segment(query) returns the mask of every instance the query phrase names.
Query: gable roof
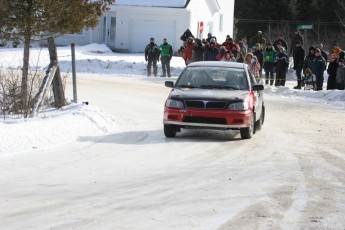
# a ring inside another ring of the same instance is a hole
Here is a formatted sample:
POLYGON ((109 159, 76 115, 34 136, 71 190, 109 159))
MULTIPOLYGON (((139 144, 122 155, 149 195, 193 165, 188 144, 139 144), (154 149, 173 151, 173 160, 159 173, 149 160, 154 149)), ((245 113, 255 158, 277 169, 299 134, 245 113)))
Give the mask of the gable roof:
POLYGON ((132 6, 151 7, 157 7, 176 8, 186 8, 188 5, 190 1, 191 0, 171 0, 167 1, 157 0, 116 0, 115 4, 113 5, 122 6, 132 6))

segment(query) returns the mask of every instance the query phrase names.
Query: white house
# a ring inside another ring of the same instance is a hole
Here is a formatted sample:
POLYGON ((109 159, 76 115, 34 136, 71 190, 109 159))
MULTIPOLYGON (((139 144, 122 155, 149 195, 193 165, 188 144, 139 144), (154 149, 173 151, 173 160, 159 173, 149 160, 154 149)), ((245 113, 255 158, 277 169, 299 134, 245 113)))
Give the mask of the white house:
POLYGON ((118 52, 128 52, 132 53, 139 52, 144 52, 145 47, 149 42, 150 37, 154 37, 159 46, 166 37, 175 51, 183 44, 180 38, 186 29, 190 29, 194 36, 201 38, 206 38, 209 32, 216 36, 219 43, 223 42, 228 34, 232 36, 233 32, 234 0, 140 0, 116 0, 116 3, 110 6, 110 10, 103 15, 98 26, 92 30, 88 30, 84 29, 80 34, 71 34, 56 38, 56 45, 68 45, 72 43, 79 45, 84 45, 92 43, 101 43, 105 44, 112 49, 118 52))

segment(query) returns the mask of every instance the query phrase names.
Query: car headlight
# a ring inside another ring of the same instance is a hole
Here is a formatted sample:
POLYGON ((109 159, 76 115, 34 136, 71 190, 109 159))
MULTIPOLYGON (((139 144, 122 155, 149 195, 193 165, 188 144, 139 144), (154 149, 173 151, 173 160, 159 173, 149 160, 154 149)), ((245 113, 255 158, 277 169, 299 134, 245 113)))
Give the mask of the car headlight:
POLYGON ((167 99, 166 104, 167 107, 174 108, 184 108, 183 102, 171 99, 167 99))
POLYGON ((246 101, 242 101, 244 102, 239 102, 233 103, 228 106, 228 110, 235 110, 239 111, 244 110, 242 111, 250 109, 249 108, 249 103, 246 101))

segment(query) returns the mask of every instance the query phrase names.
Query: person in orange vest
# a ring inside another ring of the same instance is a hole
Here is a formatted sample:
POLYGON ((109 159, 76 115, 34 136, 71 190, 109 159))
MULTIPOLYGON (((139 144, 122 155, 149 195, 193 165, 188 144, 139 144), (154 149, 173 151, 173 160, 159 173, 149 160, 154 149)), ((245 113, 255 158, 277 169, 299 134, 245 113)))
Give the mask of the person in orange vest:
POLYGON ((339 57, 339 53, 341 50, 340 45, 339 47, 339 43, 335 42, 333 45, 333 50, 332 48, 331 54, 335 54, 338 59, 339 57))

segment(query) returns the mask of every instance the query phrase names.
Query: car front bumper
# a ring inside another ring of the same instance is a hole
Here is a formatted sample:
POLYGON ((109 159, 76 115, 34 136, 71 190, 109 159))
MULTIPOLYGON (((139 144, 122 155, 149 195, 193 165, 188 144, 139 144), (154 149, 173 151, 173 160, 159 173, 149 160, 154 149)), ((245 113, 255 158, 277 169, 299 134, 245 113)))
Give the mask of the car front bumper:
POLYGON ((179 109, 165 108, 164 115, 163 123, 166 125, 175 125, 184 128, 197 128, 220 129, 237 129, 249 127, 253 114, 251 110, 242 111, 220 110, 191 109, 179 109))

